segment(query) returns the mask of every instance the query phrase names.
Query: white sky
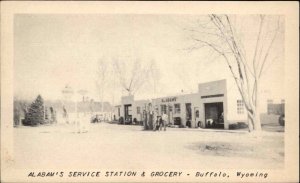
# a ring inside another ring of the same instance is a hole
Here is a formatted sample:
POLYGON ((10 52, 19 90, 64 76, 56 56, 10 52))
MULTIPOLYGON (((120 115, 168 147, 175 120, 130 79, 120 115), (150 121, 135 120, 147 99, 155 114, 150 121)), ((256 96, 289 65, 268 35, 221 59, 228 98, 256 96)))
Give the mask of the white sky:
MULTIPOLYGON (((79 89, 88 89, 90 97, 99 100, 95 84, 97 61, 102 58, 109 60, 114 57, 122 57, 139 58, 145 62, 155 59, 161 71, 161 78, 157 96, 165 96, 179 93, 182 89, 187 92, 197 92, 197 83, 211 81, 231 77, 225 63, 221 58, 213 60, 212 53, 201 49, 191 52, 185 50, 190 44, 185 28, 197 20, 200 16, 164 15, 86 15, 16 15, 14 22, 14 95, 20 98, 33 99, 40 93, 44 99, 61 99, 63 87, 68 84, 79 89)), ((285 39, 280 39, 274 51, 277 55, 278 59, 272 64, 264 78, 264 83, 268 83, 267 90, 271 91, 275 96, 283 98, 284 62, 282 47, 285 39)), ((112 93, 114 93, 114 104, 118 102, 122 93, 119 88, 114 92, 109 87, 105 93, 105 97, 108 101, 112 101, 112 93)), ((142 88, 134 97, 138 99, 150 98, 153 94, 152 89, 142 88)), ((245 29, 254 28, 245 23, 245 29)))

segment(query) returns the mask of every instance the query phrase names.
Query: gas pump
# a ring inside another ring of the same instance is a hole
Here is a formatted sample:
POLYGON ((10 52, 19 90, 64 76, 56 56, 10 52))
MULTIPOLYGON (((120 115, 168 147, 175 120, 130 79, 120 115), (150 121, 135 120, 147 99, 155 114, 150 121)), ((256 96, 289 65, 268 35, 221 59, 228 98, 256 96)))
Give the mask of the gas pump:
POLYGON ((168 125, 171 124, 171 119, 173 119, 173 112, 172 105, 168 103, 167 113, 168 115, 168 125))
POLYGON ((200 118, 200 114, 199 107, 195 107, 194 109, 195 115, 195 123, 196 127, 201 127, 202 129, 203 125, 204 124, 201 124, 200 118))

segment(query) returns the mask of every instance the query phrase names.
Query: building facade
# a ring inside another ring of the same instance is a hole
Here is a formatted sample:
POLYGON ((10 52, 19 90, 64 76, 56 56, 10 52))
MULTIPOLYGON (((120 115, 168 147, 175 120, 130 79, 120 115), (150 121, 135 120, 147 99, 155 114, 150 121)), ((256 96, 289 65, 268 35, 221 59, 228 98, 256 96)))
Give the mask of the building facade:
POLYGON ((185 94, 156 98, 151 100, 134 100, 134 96, 126 96, 122 97, 120 107, 119 105, 120 116, 126 120, 139 121, 143 121, 143 111, 147 110, 150 102, 156 116, 162 116, 162 114, 168 114, 168 119, 167 123, 170 125, 174 125, 185 126, 193 128, 199 127, 204 128, 210 128, 229 129, 229 124, 239 122, 246 122, 247 117, 242 100, 234 84, 228 84, 226 80, 219 80, 217 81, 207 82, 198 84, 198 92, 189 94, 185 94))

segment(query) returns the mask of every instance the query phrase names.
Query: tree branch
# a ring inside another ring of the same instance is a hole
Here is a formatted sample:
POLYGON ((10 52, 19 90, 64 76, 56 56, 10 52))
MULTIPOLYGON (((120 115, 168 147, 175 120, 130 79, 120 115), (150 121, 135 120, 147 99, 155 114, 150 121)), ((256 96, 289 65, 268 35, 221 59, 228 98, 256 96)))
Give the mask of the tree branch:
POLYGON ((270 51, 276 38, 279 31, 279 25, 280 17, 278 17, 277 25, 277 29, 276 30, 269 46, 267 50, 264 58, 260 69, 259 72, 258 78, 260 78, 266 62, 270 51))

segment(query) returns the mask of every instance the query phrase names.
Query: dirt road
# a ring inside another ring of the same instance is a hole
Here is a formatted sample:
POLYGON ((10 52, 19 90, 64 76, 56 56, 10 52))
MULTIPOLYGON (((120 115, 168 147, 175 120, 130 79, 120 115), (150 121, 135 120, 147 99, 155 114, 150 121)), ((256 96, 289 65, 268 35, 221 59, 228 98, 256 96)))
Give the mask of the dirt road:
POLYGON ((172 129, 168 128, 166 132, 143 131, 141 126, 120 125, 104 123, 91 124, 89 132, 78 134, 74 125, 40 126, 42 127, 22 127, 14 129, 14 146, 15 162, 14 166, 17 168, 41 168, 45 167, 52 168, 68 168, 72 167, 106 169, 133 169, 142 168, 149 169, 156 168, 163 169, 174 169, 229 168, 282 168, 284 163, 284 133, 280 132, 264 132, 261 138, 254 137, 243 131, 238 132, 234 131, 217 131, 193 129, 172 129))

